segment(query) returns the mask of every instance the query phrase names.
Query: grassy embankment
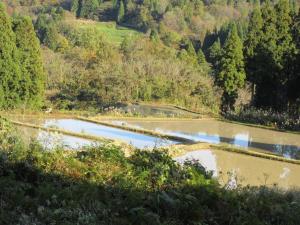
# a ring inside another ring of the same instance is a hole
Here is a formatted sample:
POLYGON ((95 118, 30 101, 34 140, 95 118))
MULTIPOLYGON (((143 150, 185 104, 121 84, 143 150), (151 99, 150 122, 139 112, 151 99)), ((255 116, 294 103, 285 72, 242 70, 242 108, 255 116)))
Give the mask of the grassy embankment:
POLYGON ((137 151, 129 157, 125 157, 122 147, 110 143, 78 151, 44 151, 35 141, 29 146, 24 145, 18 137, 13 127, 6 120, 0 119, 0 197, 1 201, 0 216, 0 224, 82 224, 157 225, 185 225, 204 224, 223 225, 227 224, 270 225, 296 225, 300 219, 300 191, 294 190, 284 192, 276 188, 260 187, 248 187, 229 190, 218 185, 204 169, 201 165, 189 162, 182 167, 175 163, 166 152, 162 151, 147 152, 143 151, 137 151))

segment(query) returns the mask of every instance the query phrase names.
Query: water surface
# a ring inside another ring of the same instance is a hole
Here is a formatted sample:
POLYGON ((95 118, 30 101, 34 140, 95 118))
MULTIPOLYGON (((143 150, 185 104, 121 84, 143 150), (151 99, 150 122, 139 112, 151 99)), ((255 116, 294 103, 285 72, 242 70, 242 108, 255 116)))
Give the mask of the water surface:
POLYGON ((96 136, 103 137, 108 139, 119 140, 132 145, 137 148, 148 148, 161 147, 171 145, 179 142, 164 139, 153 136, 137 133, 121 129, 101 125, 94 123, 79 120, 75 119, 65 119, 39 118, 35 118, 23 117, 18 119, 18 121, 34 124, 48 128, 54 128, 61 129, 78 133, 96 136))
POLYGON ((238 147, 241 147, 247 149, 268 151, 279 154, 287 158, 291 158, 300 159, 300 135, 296 134, 287 133, 265 129, 252 127, 243 125, 219 121, 211 119, 199 120, 155 120, 147 121, 147 119, 142 120, 129 120, 111 120, 108 122, 146 129, 182 137, 196 141, 216 144, 223 143, 228 143, 238 147))
POLYGON ((147 148, 160 147, 169 145, 177 143, 177 142, 166 140, 156 137, 137 133, 116 128, 101 125, 89 122, 79 120, 71 119, 46 119, 44 125, 46 127, 55 127, 66 130, 71 130, 69 131, 80 133, 92 135, 116 140, 120 140, 132 145, 138 148, 147 148))
POLYGON ((253 157, 241 154, 233 153, 220 150, 200 150, 186 153, 185 155, 174 158, 177 162, 182 163, 186 160, 198 160, 208 171, 212 171, 214 177, 216 177, 220 183, 225 185, 228 184, 232 187, 236 187, 238 185, 247 185, 258 186, 263 185, 272 186, 275 184, 283 188, 300 188, 300 166, 294 164, 265 159, 263 158, 253 157))
POLYGON ((25 143, 29 144, 32 139, 34 139, 38 141, 43 147, 44 148, 48 150, 58 149, 62 149, 75 150, 81 149, 86 146, 90 146, 91 145, 96 144, 96 142, 89 140, 81 138, 71 136, 57 133, 53 132, 47 132, 42 130, 24 127, 18 127, 18 129, 21 134, 21 136, 25 142, 25 143))

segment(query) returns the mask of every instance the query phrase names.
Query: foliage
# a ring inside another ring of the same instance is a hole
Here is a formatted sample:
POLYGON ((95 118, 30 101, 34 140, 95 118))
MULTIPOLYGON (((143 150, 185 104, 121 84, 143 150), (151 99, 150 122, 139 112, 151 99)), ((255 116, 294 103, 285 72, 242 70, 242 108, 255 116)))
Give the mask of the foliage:
POLYGON ((220 71, 218 75, 217 80, 218 84, 222 87, 223 91, 222 102, 222 110, 225 112, 234 109, 234 104, 237 97, 238 91, 239 88, 243 87, 246 76, 244 68, 243 45, 238 35, 236 26, 233 27, 225 43, 224 48, 224 52, 220 64, 220 71))
MULTIPOLYGON (((224 92, 222 110, 232 110, 239 89, 243 88, 244 76, 252 87, 252 97, 251 106, 272 111, 287 112, 292 115, 299 115, 299 79, 300 75, 299 18, 295 1, 284 0, 259 2, 254 0, 224 1, 192 1, 154 0, 144 1, 132 0, 128 1, 118 0, 99 1, 74 0, 38 1, 4 1, 10 13, 28 14, 34 18, 36 32, 43 46, 55 51, 44 48, 44 65, 49 76, 47 83, 49 97, 56 107, 68 109, 92 107, 99 108, 126 102, 145 101, 169 103, 180 105, 202 112, 219 112, 220 92, 224 92), (232 30, 236 30, 237 49, 234 40, 230 48, 228 44, 232 30), (54 61, 46 60, 50 55, 54 61), (244 59, 240 50, 243 49, 244 59), (213 85, 213 80, 219 87, 213 85)), ((0 88, 0 99, 4 99, 5 91, 0 88)))
POLYGON ((295 43, 292 36, 292 26, 293 22, 288 1, 284 0, 281 0, 273 6, 268 0, 261 8, 261 17, 258 9, 253 14, 249 28, 249 33, 245 48, 246 53, 248 78, 255 86, 254 95, 254 105, 258 107, 267 108, 271 108, 277 111, 281 111, 288 110, 295 102, 295 96, 293 100, 287 95, 289 87, 288 84, 289 80, 293 80, 298 72, 292 69, 293 62, 296 52, 295 43))
POLYGON ((6 9, 2 3, 0 3, 0 95, 1 93, 0 100, 0 108, 9 108, 16 107, 20 103, 19 86, 19 82, 21 78, 18 51, 16 45, 16 40, 15 35, 12 29, 11 19, 9 17, 6 12, 6 9))
POLYGON ((37 19, 35 22, 35 29, 38 37, 41 43, 47 46, 51 49, 55 51, 59 51, 64 50, 63 47, 67 48, 66 47, 68 44, 65 39, 59 32, 58 28, 58 24, 62 19, 64 15, 63 12, 60 7, 56 8, 46 8, 40 13, 39 14, 37 19))
POLYGON ((212 68, 215 76, 217 76, 217 73, 218 75, 220 71, 220 67, 221 59, 223 54, 220 39, 217 39, 209 49, 208 52, 208 61, 212 63, 212 68))
POLYGON ((299 131, 300 129, 300 117, 296 115, 291 115, 288 113, 283 113, 275 112, 271 110, 265 110, 253 108, 245 108, 238 112, 227 112, 227 114, 225 114, 225 117, 232 120, 244 122, 249 123, 259 124, 269 126, 280 129, 286 130, 290 130, 299 131))
POLYGON ((117 22, 120 23, 122 22, 124 18, 125 10, 123 0, 120 0, 119 3, 118 13, 117 18, 117 22))
MULTIPOLYGON (((186 58, 177 57, 177 52, 170 48, 166 47, 161 42, 154 42, 142 37, 126 35, 119 48, 107 42, 98 25, 93 25, 89 29, 87 25, 75 30, 72 26, 66 26, 63 32, 72 48, 64 53, 64 58, 59 60, 64 60, 64 68, 68 68, 61 77, 67 77, 60 82, 59 79, 50 78, 50 80, 57 80, 56 88, 59 88, 59 93, 51 99, 59 106, 70 110, 74 107, 81 108, 89 106, 92 107, 104 107, 122 102, 147 101, 156 101, 173 103, 207 111, 213 110, 217 112, 218 104, 217 95, 214 95, 213 83, 211 79, 204 70, 208 65, 199 65, 196 53, 191 45, 192 53, 186 57, 194 61, 185 60, 186 58)), ((46 69, 50 66, 46 62, 46 69)))
POLYGON ((262 35, 262 31, 263 21, 260 9, 256 8, 252 13, 250 17, 248 31, 247 39, 245 40, 244 47, 245 60, 246 64, 245 67, 247 74, 248 80, 249 80, 253 82, 258 78, 255 78, 256 73, 255 68, 257 63, 256 52, 259 44, 261 40, 260 38, 262 35))
MULTIPOLYGON (((170 158, 167 153, 156 150, 152 152, 137 151, 127 159, 121 148, 108 143, 77 151, 44 151, 38 144, 34 143, 28 146, 15 144, 15 139, 6 139, 10 145, 10 151, 3 150, 6 143, 0 142, 0 182, 1 186, 0 195, 1 199, 0 224, 124 224, 153 224, 157 225, 164 224, 213 224, 217 225, 226 224, 263 224, 294 225, 298 224, 300 212, 299 192, 295 190, 283 192, 275 188, 259 187, 248 187, 232 190, 227 190, 219 185, 204 171, 202 166, 196 162, 187 162, 180 166, 170 158)), ((12 127, 5 120, 0 119, 0 135, 6 137, 12 135, 11 131, 12 127)))
POLYGON ((39 108, 42 106, 44 97, 45 76, 43 68, 43 64, 40 49, 39 42, 37 38, 30 18, 26 17, 16 17, 13 22, 13 29, 16 35, 16 42, 18 49, 21 68, 22 75, 21 86, 20 84, 22 90, 20 95, 24 103, 26 108, 30 107, 35 108, 39 108))

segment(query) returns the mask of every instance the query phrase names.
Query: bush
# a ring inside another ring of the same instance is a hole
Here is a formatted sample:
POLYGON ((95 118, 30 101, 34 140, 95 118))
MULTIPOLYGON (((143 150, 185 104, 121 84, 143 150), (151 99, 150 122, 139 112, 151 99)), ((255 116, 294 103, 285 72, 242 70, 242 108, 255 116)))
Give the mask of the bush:
POLYGON ((280 129, 292 130, 296 131, 300 131, 300 116, 294 115, 289 115, 289 114, 285 112, 281 113, 275 112, 271 110, 265 110, 253 108, 247 108, 237 112, 228 112, 225 116, 225 118, 238 121, 258 124, 262 125, 271 126, 280 129))

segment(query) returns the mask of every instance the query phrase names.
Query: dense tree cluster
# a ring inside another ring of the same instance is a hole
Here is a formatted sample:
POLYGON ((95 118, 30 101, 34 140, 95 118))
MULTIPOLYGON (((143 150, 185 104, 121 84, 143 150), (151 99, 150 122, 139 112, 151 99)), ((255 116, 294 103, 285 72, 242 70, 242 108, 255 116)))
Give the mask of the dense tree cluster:
MULTIPOLYGON (((46 53, 48 59, 51 57, 55 58, 45 63, 46 70, 51 73, 49 87, 60 91, 51 99, 61 108, 70 109, 81 107, 99 107, 116 104, 122 102, 149 101, 153 101, 173 103, 190 107, 196 109, 218 110, 218 94, 215 93, 212 80, 203 70, 197 60, 197 55, 193 47, 190 54, 184 47, 182 50, 187 58, 183 58, 177 54, 177 52, 158 43, 142 38, 137 40, 125 38, 118 49, 101 39, 101 35, 96 30, 90 29, 87 30, 69 30, 67 34, 67 40, 75 46, 58 58, 49 52, 46 53), (53 68, 59 70, 54 73, 53 68)), ((206 63, 205 59, 200 57, 199 61, 202 65, 206 63)))
MULTIPOLYGON (((186 1, 160 1, 152 0, 148 1, 122 0, 104 1, 94 0, 90 1, 82 0, 62 1, 51 1, 51 5, 36 8, 35 30, 41 42, 56 53, 45 52, 55 61, 45 62, 48 74, 62 74, 60 79, 49 80, 48 87, 59 89, 61 98, 71 102, 75 100, 93 102, 97 105, 112 104, 121 101, 158 101, 169 101, 186 105, 195 105, 196 99, 211 106, 211 83, 202 79, 214 80, 216 85, 220 87, 222 94, 222 112, 235 110, 240 91, 251 84, 252 96, 251 106, 279 111, 299 112, 299 55, 300 17, 295 0, 265 1, 204 1, 200 0, 186 1), (96 28, 82 29, 83 25, 99 20, 114 20, 118 26, 125 25, 146 32, 146 38, 140 38, 138 43, 126 36, 119 48, 110 44, 96 28), (71 10, 76 17, 95 20, 80 20, 79 27, 76 22, 66 24, 66 20, 71 21, 69 13, 65 13, 65 9, 71 10), (58 58, 73 68, 66 72, 67 66, 59 72, 53 66, 58 58), (162 65, 170 58, 177 64, 162 65), (207 87, 209 87, 208 95, 204 98, 207 87), (158 65, 146 64, 147 60, 158 65), (125 84, 130 90, 121 87, 125 84), (75 79, 73 74, 80 74, 75 79), (79 82, 78 77, 84 78, 79 82)), ((33 2, 18 2, 22 5, 37 5, 33 2)), ((36 1, 40 4, 45 2, 36 1)))
POLYGON ((12 22, 10 17, 7 15, 6 10, 3 4, 0 4, 0 85, 0 108, 15 108, 20 106, 25 107, 40 107, 43 101, 44 83, 44 75, 41 58, 39 42, 37 38, 30 18, 24 17, 15 17, 12 22))
POLYGON ((223 89, 223 111, 233 110, 234 103, 237 96, 237 90, 242 87, 246 80, 252 84, 252 105, 259 108, 270 109, 277 111, 287 111, 299 113, 299 88, 300 84, 299 79, 299 18, 293 5, 288 0, 281 0, 274 4, 269 1, 267 1, 260 6, 258 5, 250 15, 249 22, 245 25, 233 23, 223 25, 220 30, 207 34, 202 47, 206 53, 208 61, 212 64, 213 72, 217 82, 223 89), (242 27, 248 27, 246 30, 242 27), (232 101, 227 100, 230 97, 232 101), (227 93, 231 93, 229 97, 227 93))
POLYGON ((104 1, 94 0, 90 1, 80 0, 72 0, 71 3, 70 8, 77 17, 101 20, 114 20, 118 23, 144 31, 154 30, 159 33, 160 37, 168 42, 168 40, 174 38, 175 33, 191 33, 197 38, 203 38, 207 30, 211 30, 216 26, 222 25, 224 21, 240 19, 246 19, 248 14, 248 13, 256 2, 243 0, 235 1, 220 0, 216 1, 193 0, 189 1, 179 0, 151 0, 147 1, 131 0, 112 0, 104 1))
POLYGON ((97 13, 99 6, 102 1, 103 0, 73 0, 71 4, 71 11, 75 13, 77 17, 87 18, 92 19, 97 19, 98 17, 97 13))
POLYGON ((298 90, 300 85, 299 78, 299 55, 300 51, 299 44, 299 33, 295 30, 298 30, 300 25, 297 21, 298 17, 291 8, 287 0, 281 0, 273 6, 268 0, 262 7, 257 9, 252 13, 249 24, 249 33, 244 46, 246 61, 246 69, 248 78, 253 84, 254 90, 254 95, 253 104, 258 107, 267 108, 272 108, 278 111, 293 109, 297 104, 299 108, 300 95, 298 90), (296 89, 294 85, 299 86, 296 89))
POLYGON ((58 23, 63 17, 64 13, 62 8, 60 7, 54 8, 56 7, 46 7, 41 10, 41 11, 38 16, 37 20, 35 22, 35 29, 40 42, 48 47, 53 50, 58 51, 62 50, 68 47, 68 45, 67 41, 59 32, 58 27, 58 23))

